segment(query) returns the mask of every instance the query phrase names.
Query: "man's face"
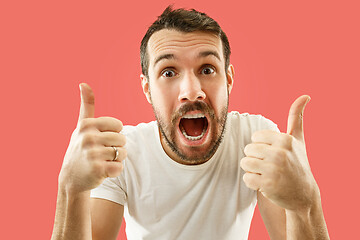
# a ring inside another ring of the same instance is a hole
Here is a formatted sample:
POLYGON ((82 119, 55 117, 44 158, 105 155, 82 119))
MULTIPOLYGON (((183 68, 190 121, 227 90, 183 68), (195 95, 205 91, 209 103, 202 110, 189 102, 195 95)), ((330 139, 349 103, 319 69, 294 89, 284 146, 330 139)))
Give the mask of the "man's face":
POLYGON ((163 29, 153 34, 149 40, 148 45, 149 67, 149 79, 142 75, 141 77, 144 92, 148 100, 152 104, 159 126, 162 146, 167 154, 175 161, 185 164, 200 164, 207 161, 215 152, 221 140, 226 120, 228 105, 228 97, 232 87, 234 70, 231 65, 226 72, 221 40, 216 36, 208 33, 200 32, 184 33, 174 30, 163 29))

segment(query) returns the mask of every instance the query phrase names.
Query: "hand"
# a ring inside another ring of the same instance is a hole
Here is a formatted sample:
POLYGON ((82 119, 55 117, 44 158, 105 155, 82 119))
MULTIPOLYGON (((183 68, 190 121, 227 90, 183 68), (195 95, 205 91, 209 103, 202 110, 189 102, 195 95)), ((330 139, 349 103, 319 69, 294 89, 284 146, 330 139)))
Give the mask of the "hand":
POLYGON ((310 208, 314 198, 319 194, 319 190, 311 171, 306 152, 303 129, 303 113, 305 106, 311 97, 305 95, 298 98, 292 105, 289 112, 288 121, 287 133, 279 133, 274 131, 266 130, 255 132, 252 136, 252 143, 247 145, 244 150, 246 156, 241 161, 241 166, 246 172, 243 177, 245 184, 251 189, 260 191, 265 197, 284 209, 296 211, 310 208))
POLYGON ((70 143, 66 152, 61 170, 59 176, 59 184, 67 190, 74 191, 78 193, 90 190, 101 184, 105 178, 118 176, 121 172, 123 168, 122 161, 126 156, 126 151, 124 147, 126 139, 120 132, 123 126, 121 121, 117 119, 109 117, 104 117, 94 118, 94 113, 95 109, 94 102, 94 95, 92 89, 86 84, 80 84, 81 98, 81 103, 79 117, 77 126, 71 137, 70 143), (117 160, 113 161, 116 152, 112 146, 117 147, 119 154, 117 160))

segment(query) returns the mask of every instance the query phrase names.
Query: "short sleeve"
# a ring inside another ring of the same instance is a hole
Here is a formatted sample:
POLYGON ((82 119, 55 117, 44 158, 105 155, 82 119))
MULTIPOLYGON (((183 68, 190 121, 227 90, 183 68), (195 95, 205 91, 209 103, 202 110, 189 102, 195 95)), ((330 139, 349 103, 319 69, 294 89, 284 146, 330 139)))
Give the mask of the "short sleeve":
POLYGON ((278 128, 277 124, 276 124, 272 121, 262 116, 261 116, 260 120, 259 124, 260 123, 259 129, 263 130, 267 129, 272 130, 277 132, 281 132, 280 131, 278 128))
POLYGON ((123 205, 126 203, 127 199, 126 194, 120 180, 122 176, 118 176, 120 177, 111 178, 107 178, 96 188, 91 190, 91 194, 90 197, 93 198, 99 198, 104 199, 123 205))

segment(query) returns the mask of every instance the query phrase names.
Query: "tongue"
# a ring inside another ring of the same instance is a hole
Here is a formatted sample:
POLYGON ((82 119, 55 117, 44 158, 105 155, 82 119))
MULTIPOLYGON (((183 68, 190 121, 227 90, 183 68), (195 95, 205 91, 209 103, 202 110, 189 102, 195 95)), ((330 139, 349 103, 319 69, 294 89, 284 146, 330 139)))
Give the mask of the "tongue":
POLYGON ((193 119, 181 119, 180 125, 181 123, 188 136, 200 136, 204 128, 205 122, 205 118, 195 118, 193 119))

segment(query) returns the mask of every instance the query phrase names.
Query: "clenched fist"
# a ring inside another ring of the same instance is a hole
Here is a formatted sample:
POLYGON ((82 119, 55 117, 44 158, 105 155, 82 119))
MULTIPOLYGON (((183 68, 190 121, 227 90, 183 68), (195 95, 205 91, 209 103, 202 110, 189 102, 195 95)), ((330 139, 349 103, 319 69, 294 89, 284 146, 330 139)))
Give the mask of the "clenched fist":
POLYGON ((301 211, 310 208, 312 202, 320 193, 317 185, 311 171, 307 157, 303 131, 303 112, 306 104, 311 98, 307 96, 300 96, 292 105, 289 112, 287 133, 279 133, 274 131, 266 130, 255 132, 252 136, 252 143, 247 145, 244 150, 246 156, 241 161, 241 166, 246 172, 243 177, 244 181, 249 188, 260 191, 264 196, 279 206, 285 209, 295 211, 301 211))
POLYGON ((94 95, 92 89, 85 83, 80 84, 81 100, 80 112, 77 126, 72 135, 68 148, 66 152, 61 170, 59 176, 59 183, 68 190, 76 192, 83 192, 95 188, 102 183, 105 178, 118 176, 121 172, 123 168, 122 161, 126 156, 126 151, 124 147, 126 139, 120 132, 123 126, 120 120, 110 117, 104 117, 94 118, 94 113, 95 109, 94 102, 94 95), (117 155, 115 149, 117 149, 117 155))

